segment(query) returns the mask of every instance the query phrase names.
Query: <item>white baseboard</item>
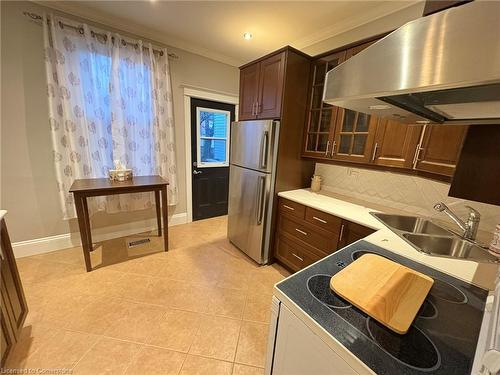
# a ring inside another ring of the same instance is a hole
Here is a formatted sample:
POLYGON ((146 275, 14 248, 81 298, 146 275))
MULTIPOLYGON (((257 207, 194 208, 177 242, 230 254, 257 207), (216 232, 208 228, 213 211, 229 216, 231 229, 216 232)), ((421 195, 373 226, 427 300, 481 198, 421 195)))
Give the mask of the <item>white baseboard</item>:
MULTIPOLYGON (((78 231, 77 233, 69 233, 47 237, 17 242, 12 244, 15 257, 18 258, 45 253, 77 246, 81 245, 80 235, 78 231)), ((92 238, 93 242, 97 242, 126 236, 157 229, 156 218, 143 221, 92 229, 92 238)), ((186 223, 187 221, 187 213, 173 214, 169 219, 169 227, 186 223)))

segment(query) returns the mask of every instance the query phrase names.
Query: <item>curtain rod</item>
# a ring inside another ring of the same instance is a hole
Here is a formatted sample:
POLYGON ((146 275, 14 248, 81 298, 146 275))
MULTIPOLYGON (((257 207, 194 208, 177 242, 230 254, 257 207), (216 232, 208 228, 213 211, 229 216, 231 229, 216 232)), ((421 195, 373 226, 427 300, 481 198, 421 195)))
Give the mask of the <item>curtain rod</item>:
MULTIPOLYGON (((35 13, 31 12, 24 11, 22 14, 36 21, 43 21, 43 17, 35 13)), ((59 22, 60 28, 67 27, 73 29, 77 31, 83 35, 84 31, 82 26, 78 27, 59 22)), ((98 33, 91 30, 91 36, 97 38, 101 38, 107 41, 107 35, 102 33, 98 33)), ((122 39, 121 43, 124 45, 137 46, 135 47, 139 46, 135 43, 128 42, 122 39)), ((174 53, 168 53, 168 57, 173 59, 177 59, 180 57, 174 53)), ((153 49, 153 52, 160 54, 161 57, 165 53, 161 50, 153 49)), ((114 37, 112 37, 112 42, 114 42, 114 37)), ((147 49, 147 46, 142 48, 147 49)))

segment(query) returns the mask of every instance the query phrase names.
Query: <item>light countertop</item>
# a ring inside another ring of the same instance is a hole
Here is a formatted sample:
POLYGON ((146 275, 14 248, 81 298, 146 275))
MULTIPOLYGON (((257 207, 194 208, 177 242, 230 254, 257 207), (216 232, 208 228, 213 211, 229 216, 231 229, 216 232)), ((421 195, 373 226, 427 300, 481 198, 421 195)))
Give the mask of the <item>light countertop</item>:
POLYGON ((495 264, 479 263, 473 261, 430 256, 420 252, 400 238, 372 216, 369 212, 378 211, 396 213, 401 213, 391 209, 327 192, 314 193, 307 188, 278 193, 279 196, 316 209, 376 230, 376 232, 366 237, 365 240, 373 244, 399 254, 438 270, 483 288, 493 290, 497 272, 500 272, 500 265, 495 264))

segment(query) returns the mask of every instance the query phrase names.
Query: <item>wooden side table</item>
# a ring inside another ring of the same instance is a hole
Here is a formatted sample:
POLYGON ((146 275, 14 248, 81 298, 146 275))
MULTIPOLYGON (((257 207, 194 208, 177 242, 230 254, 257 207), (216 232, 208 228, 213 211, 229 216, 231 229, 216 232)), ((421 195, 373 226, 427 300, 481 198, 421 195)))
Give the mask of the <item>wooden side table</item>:
POLYGON ((167 190, 168 182, 158 175, 153 176, 137 176, 130 180, 121 182, 119 181, 112 181, 108 178, 90 179, 83 179, 75 180, 69 191, 73 193, 77 214, 80 233, 83 251, 87 272, 92 270, 90 255, 92 248, 92 240, 87 200, 87 197, 146 192, 155 192, 155 198, 158 229, 158 236, 161 236, 161 221, 162 215, 164 226, 163 230, 164 244, 164 250, 168 252, 168 220, 167 197, 167 190))

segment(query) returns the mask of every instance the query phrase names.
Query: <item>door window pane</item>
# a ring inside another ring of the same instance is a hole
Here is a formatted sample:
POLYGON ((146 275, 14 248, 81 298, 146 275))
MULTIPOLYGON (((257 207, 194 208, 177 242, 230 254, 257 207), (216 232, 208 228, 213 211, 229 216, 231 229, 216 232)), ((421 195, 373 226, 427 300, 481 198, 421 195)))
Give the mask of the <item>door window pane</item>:
POLYGON ((344 115, 342 127, 342 131, 345 132, 351 132, 353 131, 356 114, 355 112, 347 109, 344 110, 344 115))
POLYGON ((227 163, 226 146, 226 140, 204 139, 200 139, 200 158, 202 163, 227 163))
POLYGON ((216 109, 197 107, 197 168, 210 167, 223 167, 228 166, 229 158, 229 136, 230 112, 216 109))
POLYGON ((349 154, 351 141, 351 135, 341 135, 340 138, 339 153, 344 154, 349 154))
POLYGON ((364 155, 366 142, 367 140, 367 135, 365 134, 356 134, 355 136, 354 134, 354 139, 352 151, 352 154, 359 155, 364 155))
POLYGON ((229 121, 229 113, 221 112, 206 111, 202 110, 199 115, 200 117, 200 137, 209 137, 226 138, 227 134, 227 125, 229 121))

